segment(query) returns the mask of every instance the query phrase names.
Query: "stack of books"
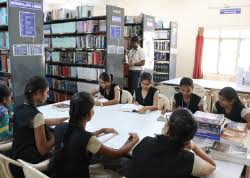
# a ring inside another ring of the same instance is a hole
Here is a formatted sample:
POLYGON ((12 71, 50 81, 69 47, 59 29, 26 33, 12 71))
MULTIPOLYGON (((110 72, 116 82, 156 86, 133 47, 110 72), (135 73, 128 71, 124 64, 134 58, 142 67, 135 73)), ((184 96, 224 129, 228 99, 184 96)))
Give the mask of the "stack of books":
POLYGON ((170 45, 169 41, 166 41, 158 40, 154 42, 154 47, 155 51, 169 51, 170 50, 170 46, 168 45, 170 45))
POLYGON ((248 159, 249 155, 248 153, 248 149, 246 148, 241 147, 229 144, 217 142, 215 142, 212 147, 211 150, 211 155, 214 159, 231 162, 244 165, 250 165, 250 159, 248 159))
POLYGON ((236 145, 242 147, 247 147, 248 138, 248 134, 247 127, 245 123, 241 123, 231 122, 227 124, 226 124, 223 130, 222 129, 221 138, 221 142, 236 145))
POLYGON ((193 115, 196 117, 198 125, 198 129, 195 136, 198 137, 202 138, 206 138, 217 141, 220 141, 220 134, 223 128, 223 126, 225 119, 223 114, 216 114, 204 112, 198 111, 193 115))
POLYGON ((11 65, 10 60, 8 55, 1 55, 0 58, 0 71, 2 72, 11 73, 11 65))

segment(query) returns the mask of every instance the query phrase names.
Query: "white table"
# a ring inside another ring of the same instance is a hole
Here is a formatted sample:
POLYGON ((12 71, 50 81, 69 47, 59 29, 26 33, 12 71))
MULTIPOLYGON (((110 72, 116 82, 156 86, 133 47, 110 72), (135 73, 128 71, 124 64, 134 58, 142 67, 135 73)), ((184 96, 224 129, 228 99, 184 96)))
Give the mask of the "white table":
MULTIPOLYGON (((202 86, 203 88, 211 90, 211 89, 215 89, 219 90, 225 87, 230 87, 234 88, 237 92, 241 93, 250 94, 250 85, 246 85, 238 84, 234 82, 216 81, 212 80, 200 79, 193 79, 194 84, 196 84, 202 86)), ((177 79, 173 79, 161 82, 163 84, 175 86, 179 86, 181 78, 175 78, 177 79)))
MULTIPOLYGON (((115 128, 119 133, 124 134, 134 132, 138 133, 139 137, 141 139, 147 136, 153 136, 160 133, 164 125, 164 122, 157 121, 157 119, 160 115, 160 111, 157 111, 146 114, 131 113, 119 111, 120 105, 115 105, 113 106, 99 107, 95 107, 95 114, 91 121, 87 125, 86 130, 91 131, 106 127, 111 128, 115 128)), ((232 163, 220 161, 216 161, 217 165, 216 171, 211 175, 207 178, 239 178, 243 169, 243 165, 240 165, 232 163)), ((67 111, 65 112, 59 111, 55 109, 50 105, 46 105, 48 106, 43 106, 38 108, 44 115, 45 118, 49 118, 68 117, 69 115, 67 111)))

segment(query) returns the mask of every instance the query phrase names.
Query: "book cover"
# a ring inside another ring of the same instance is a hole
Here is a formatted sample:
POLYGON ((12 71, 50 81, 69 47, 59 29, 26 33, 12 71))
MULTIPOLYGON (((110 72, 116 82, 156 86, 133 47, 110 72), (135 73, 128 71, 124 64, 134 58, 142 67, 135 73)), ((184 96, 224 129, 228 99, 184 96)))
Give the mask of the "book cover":
POLYGON ((222 125, 225 119, 224 120, 224 115, 222 114, 207 113, 207 112, 196 111, 194 115, 196 118, 197 122, 206 123, 220 125, 222 125))

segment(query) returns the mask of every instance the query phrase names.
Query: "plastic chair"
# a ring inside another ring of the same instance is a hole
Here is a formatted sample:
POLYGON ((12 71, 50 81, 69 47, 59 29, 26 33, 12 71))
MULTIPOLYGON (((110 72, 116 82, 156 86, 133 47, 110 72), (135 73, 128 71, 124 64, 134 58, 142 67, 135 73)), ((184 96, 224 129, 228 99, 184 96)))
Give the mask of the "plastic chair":
POLYGON ((22 164, 16 161, 1 154, 0 155, 0 177, 3 178, 13 178, 13 177, 10 170, 9 165, 10 163, 16 166, 22 167, 22 164))
MULTIPOLYGON (((175 91, 174 87, 162 84, 159 85, 155 87, 159 90, 160 94, 160 101, 162 97, 162 99, 164 103, 165 101, 165 105, 168 107, 164 109, 172 110, 172 106, 174 94, 176 93, 176 89, 175 91), (163 97, 164 95, 166 98, 163 97)), ((160 103, 162 102, 161 100, 160 103)), ((159 107, 161 107, 160 105, 159 107)))
POLYGON ((38 170, 31 166, 30 165, 30 164, 22 160, 18 159, 18 160, 21 164, 22 165, 24 174, 26 178, 50 178, 38 170))
POLYGON ((122 90, 121 100, 121 104, 131 104, 133 102, 133 98, 130 92, 126 90, 122 90))
POLYGON ((206 90, 206 89, 199 85, 195 84, 194 85, 193 93, 199 96, 204 100, 204 104, 203 106, 205 111, 206 111, 210 112, 212 108, 211 101, 211 96, 210 92, 206 90))
POLYGON ((0 142, 0 152, 2 152, 9 151, 12 147, 12 140, 8 140, 0 142))

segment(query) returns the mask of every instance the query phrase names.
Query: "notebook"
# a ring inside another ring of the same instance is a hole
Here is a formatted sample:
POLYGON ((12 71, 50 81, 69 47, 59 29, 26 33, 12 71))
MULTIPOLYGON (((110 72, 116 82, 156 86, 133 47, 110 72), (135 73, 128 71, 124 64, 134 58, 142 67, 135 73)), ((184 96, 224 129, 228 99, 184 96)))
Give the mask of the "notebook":
POLYGON ((133 104, 125 104, 121 106, 120 109, 121 111, 126 112, 137 112, 145 106, 133 104))
POLYGON ((124 134, 120 134, 108 133, 109 134, 104 134, 97 137, 97 139, 105 145, 105 146, 110 147, 114 149, 119 149, 124 145, 125 145, 128 140, 130 136, 128 134, 122 135, 124 134))

